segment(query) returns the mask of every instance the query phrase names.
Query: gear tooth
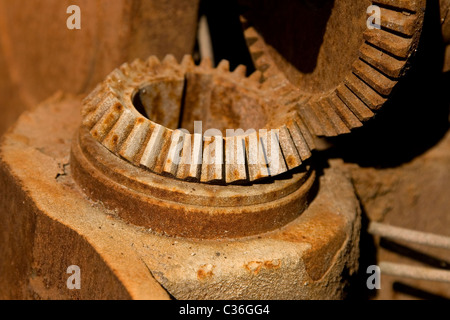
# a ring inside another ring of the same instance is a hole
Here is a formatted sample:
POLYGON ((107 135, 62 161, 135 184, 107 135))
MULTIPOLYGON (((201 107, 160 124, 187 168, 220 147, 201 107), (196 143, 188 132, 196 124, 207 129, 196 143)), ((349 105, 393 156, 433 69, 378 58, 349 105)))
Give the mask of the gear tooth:
POLYGON ((401 59, 407 59, 410 55, 413 48, 413 38, 404 38, 392 33, 379 29, 374 29, 372 30, 366 30, 364 33, 364 39, 369 43, 401 59))
POLYGON ((288 166, 286 164, 284 156, 283 157, 282 147, 280 143, 279 129, 273 129, 268 132, 266 149, 267 147, 267 158, 270 176, 275 176, 284 173, 288 170, 288 166))
POLYGON ((130 65, 130 74, 132 78, 137 78, 141 77, 146 74, 147 70, 146 66, 144 61, 138 58, 137 57, 130 65))
POLYGON ((200 179, 202 165, 203 147, 203 138, 201 134, 196 133, 194 134, 186 134, 183 144, 183 148, 181 156, 180 164, 178 165, 176 177, 179 179, 198 182, 200 179))
POLYGON ((133 127, 130 133, 123 143, 119 152, 120 156, 136 165, 140 165, 139 164, 136 158, 139 153, 143 148, 146 141, 146 138, 150 129, 150 121, 142 117, 138 117, 135 122, 133 127))
POLYGON ((145 167, 151 170, 151 171, 155 171, 155 169, 161 156, 163 148, 167 134, 168 129, 158 124, 152 123, 151 135, 140 160, 140 164, 145 167))
POLYGON ((374 113, 345 85, 341 85, 337 88, 336 92, 339 97, 346 105, 357 117, 361 121, 363 122, 368 120, 374 116, 374 113))
POLYGON ((163 127, 163 131, 162 142, 161 142, 157 157, 156 158, 156 162, 152 170, 154 172, 158 174, 163 174, 164 167, 166 163, 167 158, 169 154, 172 138, 174 131, 165 127, 163 127))
POLYGON ((118 69, 122 72, 125 77, 129 77, 131 75, 132 71, 132 69, 128 63, 123 63, 118 69))
POLYGON ((163 131, 163 127, 155 123, 151 123, 150 134, 150 138, 146 145, 143 153, 140 159, 140 165, 141 165, 151 170, 154 166, 156 162, 156 158, 159 152, 160 146, 162 143, 163 131))
POLYGON ((189 168, 188 179, 196 181, 200 180, 201 171, 202 167, 203 147, 203 137, 201 134, 195 133, 194 132, 193 137, 192 152, 191 163, 189 168))
POLYGON ((163 174, 175 177, 177 173, 178 167, 180 163, 183 145, 184 145, 185 134, 180 130, 176 130, 172 133, 172 137, 168 153, 163 168, 163 174))
POLYGON ((398 34, 400 34, 406 37, 413 37, 416 31, 417 24, 419 23, 419 16, 415 14, 406 15, 402 12, 384 8, 380 8, 381 14, 381 27, 386 30, 392 31, 398 34))
POLYGON ((304 161, 310 158, 311 156, 311 150, 297 122, 293 120, 289 122, 288 122, 287 126, 290 136, 291 136, 297 151, 302 161, 304 161))
POLYGON ((233 72, 233 76, 234 75, 238 77, 245 77, 247 71, 247 67, 244 65, 238 65, 233 72))
POLYGON ((130 66, 133 69, 139 69, 145 64, 143 60, 139 58, 134 59, 131 63, 130 66))
POLYGON ((90 131, 91 134, 97 141, 102 142, 106 136, 110 131, 118 120, 124 111, 125 110, 122 104, 118 103, 115 103, 105 112, 98 122, 94 125, 90 131))
POLYGON ((398 82, 390 79, 374 68, 361 60, 357 60, 353 65, 353 72, 373 89, 383 96, 388 96, 390 94, 397 83, 398 82))
POLYGON ((147 68, 150 70, 154 70, 161 66, 161 62, 158 58, 157 56, 153 55, 148 58, 145 63, 146 63, 147 68))
POLYGON ((360 127, 363 125, 362 124, 349 108, 342 101, 337 95, 335 92, 333 95, 332 95, 328 98, 331 106, 333 107, 336 112, 346 124, 348 128, 352 129, 355 128, 360 127))
POLYGON ((247 39, 255 38, 257 39, 259 38, 259 34, 257 32, 254 28, 255 27, 248 27, 244 32, 244 37, 247 39))
POLYGON ((229 72, 230 70, 230 65, 229 61, 224 59, 225 60, 221 60, 217 66, 217 68, 216 69, 222 72, 229 72))
POLYGON ((402 76, 406 67, 406 60, 400 60, 370 45, 364 44, 360 49, 360 58, 369 64, 373 66, 389 77, 394 78, 398 78, 402 76))
POLYGON ((248 78, 249 79, 253 81, 259 82, 263 79, 263 75, 262 75, 261 71, 257 70, 251 74, 248 78))
POLYGON ((106 111, 110 109, 114 105, 120 103, 114 94, 110 92, 106 92, 105 94, 101 96, 97 104, 97 100, 95 101, 96 105, 92 111, 88 113, 87 109, 82 112, 87 113, 84 117, 83 121, 83 125, 89 129, 90 129, 99 121, 106 111))
POLYGON ((223 160, 223 136, 214 136, 212 137, 205 137, 205 142, 203 150, 203 162, 201 170, 201 182, 205 182, 209 183, 218 182, 222 181, 224 179, 223 174, 224 161, 223 160))
POLYGON ((178 65, 178 61, 177 60, 173 54, 169 54, 165 56, 162 62, 164 66, 168 66, 169 67, 173 66, 178 65))
POLYGON ((81 113, 83 117, 96 110, 104 94, 105 88, 106 90, 106 86, 104 83, 100 83, 102 84, 97 85, 95 89, 86 97, 82 100, 83 108, 82 106, 82 111, 81 113))
POLYGON ((195 63, 193 57, 190 55, 184 55, 182 60, 181 65, 186 69, 190 69, 195 67, 195 63))
POLYGON ((381 108, 387 100, 387 99, 383 97, 370 87, 363 81, 354 74, 350 74, 345 81, 346 86, 368 106, 372 110, 377 110, 381 108))
POLYGON ((350 130, 340 117, 335 111, 327 99, 323 99, 319 102, 319 106, 318 106, 328 119, 328 120, 334 128, 339 136, 341 134, 346 134, 350 133, 350 130))
POLYGON ((321 103, 317 101, 318 102, 310 103, 311 111, 315 115, 323 130, 324 135, 323 136, 329 137, 333 137, 338 135, 340 131, 336 130, 336 129, 331 120, 327 114, 323 109, 321 103))
POLYGON ((311 132, 298 112, 296 112, 293 117, 293 118, 306 142, 310 150, 315 150, 316 148, 313 136, 311 132))
POLYGON ((176 178, 183 180, 187 180, 189 177, 189 171, 192 161, 192 152, 193 138, 192 134, 184 133, 182 149, 181 150, 180 159, 179 163, 177 167, 176 178))
POLYGON ((114 153, 118 150, 127 137, 131 130, 133 125, 136 118, 130 110, 125 109, 115 124, 106 136, 102 143, 109 150, 114 153))
POLYGON ((244 136, 233 136, 224 138, 225 146, 225 183, 231 183, 242 182, 247 181, 246 164, 245 158, 246 158, 245 140, 244 136))
MULTIPOLYGON (((262 179, 270 176, 268 167, 265 160, 263 147, 260 142, 260 136, 257 132, 253 132, 245 137, 246 141, 246 153, 248 165, 248 172, 250 181, 254 181, 262 179)), ((260 130, 260 133, 267 134, 267 130, 260 130)))
POLYGON ((317 118, 317 116, 313 110, 311 103, 309 103, 299 107, 299 112, 304 120, 307 126, 310 130, 312 132, 317 136, 327 136, 327 133, 322 125, 321 121, 317 118))
MULTIPOLYGON (((115 70, 114 70, 108 75, 103 83, 104 85, 117 91, 123 90, 125 87, 125 85, 129 83, 129 77, 124 74, 122 70, 116 68, 115 70)), ((130 75, 133 73, 132 69, 131 69, 128 64, 127 71, 128 75, 130 75)))
POLYGON ((284 159, 289 170, 297 167, 301 165, 302 161, 298 151, 286 125, 283 125, 279 130, 279 141, 283 154, 284 159))
POLYGON ((206 69, 211 69, 213 68, 213 64, 211 58, 209 57, 206 57, 202 58, 202 59, 200 63, 200 67, 206 69))

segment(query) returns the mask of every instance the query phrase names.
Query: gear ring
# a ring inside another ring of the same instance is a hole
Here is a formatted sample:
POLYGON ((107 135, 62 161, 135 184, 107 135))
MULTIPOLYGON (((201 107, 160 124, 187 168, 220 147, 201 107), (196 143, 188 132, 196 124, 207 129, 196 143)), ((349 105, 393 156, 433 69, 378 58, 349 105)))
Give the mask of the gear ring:
POLYGON ((224 60, 216 68, 212 68, 210 61, 206 59, 197 67, 190 56, 186 56, 179 65, 173 56, 169 55, 161 62, 155 57, 151 57, 146 61, 136 60, 130 64, 125 64, 111 73, 84 101, 83 114, 83 125, 89 129, 92 136, 110 151, 137 166, 145 168, 155 173, 189 181, 224 184, 235 183, 251 183, 264 178, 276 176, 298 167, 311 156, 311 151, 314 147, 314 141, 307 128, 292 106, 283 99, 276 101, 262 91, 260 81, 261 73, 257 72, 246 79, 244 66, 240 66, 230 73, 228 61, 224 60), (232 128, 236 128, 235 118, 249 127, 256 117, 258 131, 226 137, 216 135, 212 137, 197 133, 191 134, 172 129, 180 122, 179 117, 183 110, 193 112, 189 117, 193 120, 198 120, 193 117, 207 109, 213 124, 218 121, 228 125, 232 128), (225 109, 219 102, 227 98, 229 92, 234 95, 230 100, 235 113, 230 116, 231 120, 224 121, 219 111, 225 109), (144 117, 136 108, 135 99, 139 95, 140 99, 146 101, 144 108, 149 118, 144 117), (267 159, 272 157, 279 160, 276 166, 267 159), (276 108, 281 111, 275 117, 272 110, 276 108), (205 105, 205 92, 210 94, 205 105), (158 118, 158 122, 151 120, 152 116, 158 118), (218 110, 219 117, 211 113, 218 110))
MULTIPOLYGON (((357 60, 353 61, 350 72, 346 74, 344 79, 330 90, 314 94, 306 94, 298 83, 297 75, 302 74, 296 70, 292 76, 292 66, 283 65, 280 61, 279 53, 273 51, 260 32, 244 19, 245 37, 256 68, 262 72, 265 89, 279 95, 289 95, 312 134, 316 136, 331 137, 348 133, 355 128, 361 127, 363 123, 371 119, 390 97, 396 85, 408 69, 410 59, 417 48, 423 23, 426 4, 424 0, 375 0, 367 1, 367 5, 375 5, 379 7, 381 12, 381 29, 368 29, 362 34, 363 41, 358 50, 357 60)), ((333 34, 338 38, 343 36, 333 34)))

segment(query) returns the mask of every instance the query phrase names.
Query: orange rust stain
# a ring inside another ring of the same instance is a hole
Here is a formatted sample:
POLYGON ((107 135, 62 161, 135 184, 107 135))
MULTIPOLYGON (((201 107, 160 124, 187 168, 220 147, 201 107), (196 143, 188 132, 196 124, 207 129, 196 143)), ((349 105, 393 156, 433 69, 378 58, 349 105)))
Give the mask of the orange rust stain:
POLYGON ((274 269, 278 269, 281 267, 281 263, 282 264, 280 260, 276 260, 272 261, 273 260, 270 260, 266 261, 251 261, 246 264, 244 264, 244 268, 255 275, 257 275, 261 270, 263 268, 270 270, 274 269))
POLYGON ((255 181, 256 180, 260 179, 264 177, 259 171, 254 177, 255 181))
POLYGON ((121 111, 123 107, 121 104, 116 104, 114 107, 116 111, 121 111))
POLYGON ((290 155, 285 158, 285 159, 289 167, 292 167, 297 165, 298 163, 297 159, 294 156, 290 155))
POLYGON ((112 114, 108 114, 108 115, 104 121, 104 125, 108 127, 110 127, 116 119, 116 116, 115 115, 111 113, 112 114))
POLYGON ((271 269, 279 269, 281 266, 281 262, 280 260, 277 260, 273 261, 264 261, 264 266, 265 268, 270 270, 271 269))
POLYGON ((145 119, 143 118, 138 118, 136 122, 138 123, 136 124, 140 124, 145 122, 145 119))
POLYGON ((206 264, 204 266, 203 264, 197 272, 197 278, 200 280, 206 280, 212 278, 214 275, 213 271, 215 267, 214 265, 206 264))

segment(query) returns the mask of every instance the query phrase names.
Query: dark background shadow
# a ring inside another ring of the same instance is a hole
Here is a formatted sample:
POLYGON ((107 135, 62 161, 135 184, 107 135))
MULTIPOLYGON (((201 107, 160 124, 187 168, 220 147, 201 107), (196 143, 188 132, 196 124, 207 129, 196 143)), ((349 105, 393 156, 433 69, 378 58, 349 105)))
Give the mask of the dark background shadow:
POLYGON ((245 7, 244 15, 261 35, 266 40, 267 44, 274 48, 283 58, 298 70, 303 73, 311 73, 316 69, 319 52, 322 45, 326 27, 334 6, 334 0, 299 0, 295 1, 281 0, 239 0, 240 5, 245 7))

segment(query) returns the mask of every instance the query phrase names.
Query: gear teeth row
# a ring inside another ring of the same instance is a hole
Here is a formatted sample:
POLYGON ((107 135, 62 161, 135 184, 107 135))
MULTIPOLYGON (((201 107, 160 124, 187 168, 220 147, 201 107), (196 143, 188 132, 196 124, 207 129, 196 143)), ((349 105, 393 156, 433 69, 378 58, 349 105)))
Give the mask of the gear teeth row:
POLYGON ((407 64, 407 60, 400 60, 368 44, 364 44, 360 49, 359 55, 361 60, 362 60, 368 64, 374 69, 379 71, 388 77, 395 79, 402 77, 404 75, 407 64))
POLYGON ((359 59, 354 62, 352 69, 343 82, 332 91, 324 96, 317 97, 302 95, 296 87, 289 82, 271 59, 265 41, 256 30, 250 26, 245 31, 245 37, 256 68, 261 72, 260 80, 263 90, 271 90, 288 104, 297 105, 297 109, 312 135, 330 137, 349 133, 352 129, 360 127, 374 115, 387 101, 399 80, 404 74, 408 67, 408 60, 415 51, 423 22, 425 6, 425 0, 372 0, 373 4, 379 6, 381 10, 381 29, 366 30, 363 35, 364 41, 359 51, 359 59))
POLYGON ((364 122, 372 118, 374 114, 363 102, 363 101, 358 98, 347 86, 341 84, 336 90, 337 96, 341 99, 351 112, 353 112, 358 119, 362 122, 364 122))
MULTIPOLYGON (((262 81, 262 73, 258 71, 246 78, 246 66, 239 66, 231 73, 228 61, 223 61, 214 69, 206 58, 197 67, 191 56, 185 56, 179 64, 173 56, 168 56, 161 61, 155 57, 151 57, 145 61, 136 60, 129 64, 124 64, 109 75, 83 102, 83 124, 95 139, 110 151, 136 166, 144 168, 158 174, 182 180, 209 183, 227 184, 236 183, 250 183, 264 178, 276 176, 299 166, 311 157, 311 152, 315 147, 313 138, 307 126, 296 112, 288 115, 288 122, 277 129, 268 130, 264 129, 250 134, 227 137, 217 136, 207 137, 198 133, 190 134, 180 130, 171 130, 142 116, 133 106, 133 96, 138 88, 144 83, 159 92, 161 101, 166 96, 160 92, 181 97, 184 83, 190 77, 206 76, 216 74, 242 84, 245 90, 260 89, 262 81), (171 84, 164 86, 166 82, 171 84)), ((172 108, 172 103, 180 107, 181 100, 164 102, 165 109, 172 108)), ((295 94, 285 91, 286 101, 295 100, 295 94)), ((265 92, 257 91, 259 95, 265 92)), ((158 108, 159 104, 151 107, 158 108)))
POLYGON ((353 68, 353 73, 366 83, 377 92, 383 96, 389 96, 396 85, 397 81, 393 80, 386 76, 382 73, 365 62, 361 60, 359 60, 354 63, 353 68))
POLYGON ((413 37, 417 26, 418 20, 415 15, 412 15, 408 13, 397 11, 390 10, 385 8, 380 8, 381 12, 381 27, 386 30, 392 31, 405 37, 413 37))

